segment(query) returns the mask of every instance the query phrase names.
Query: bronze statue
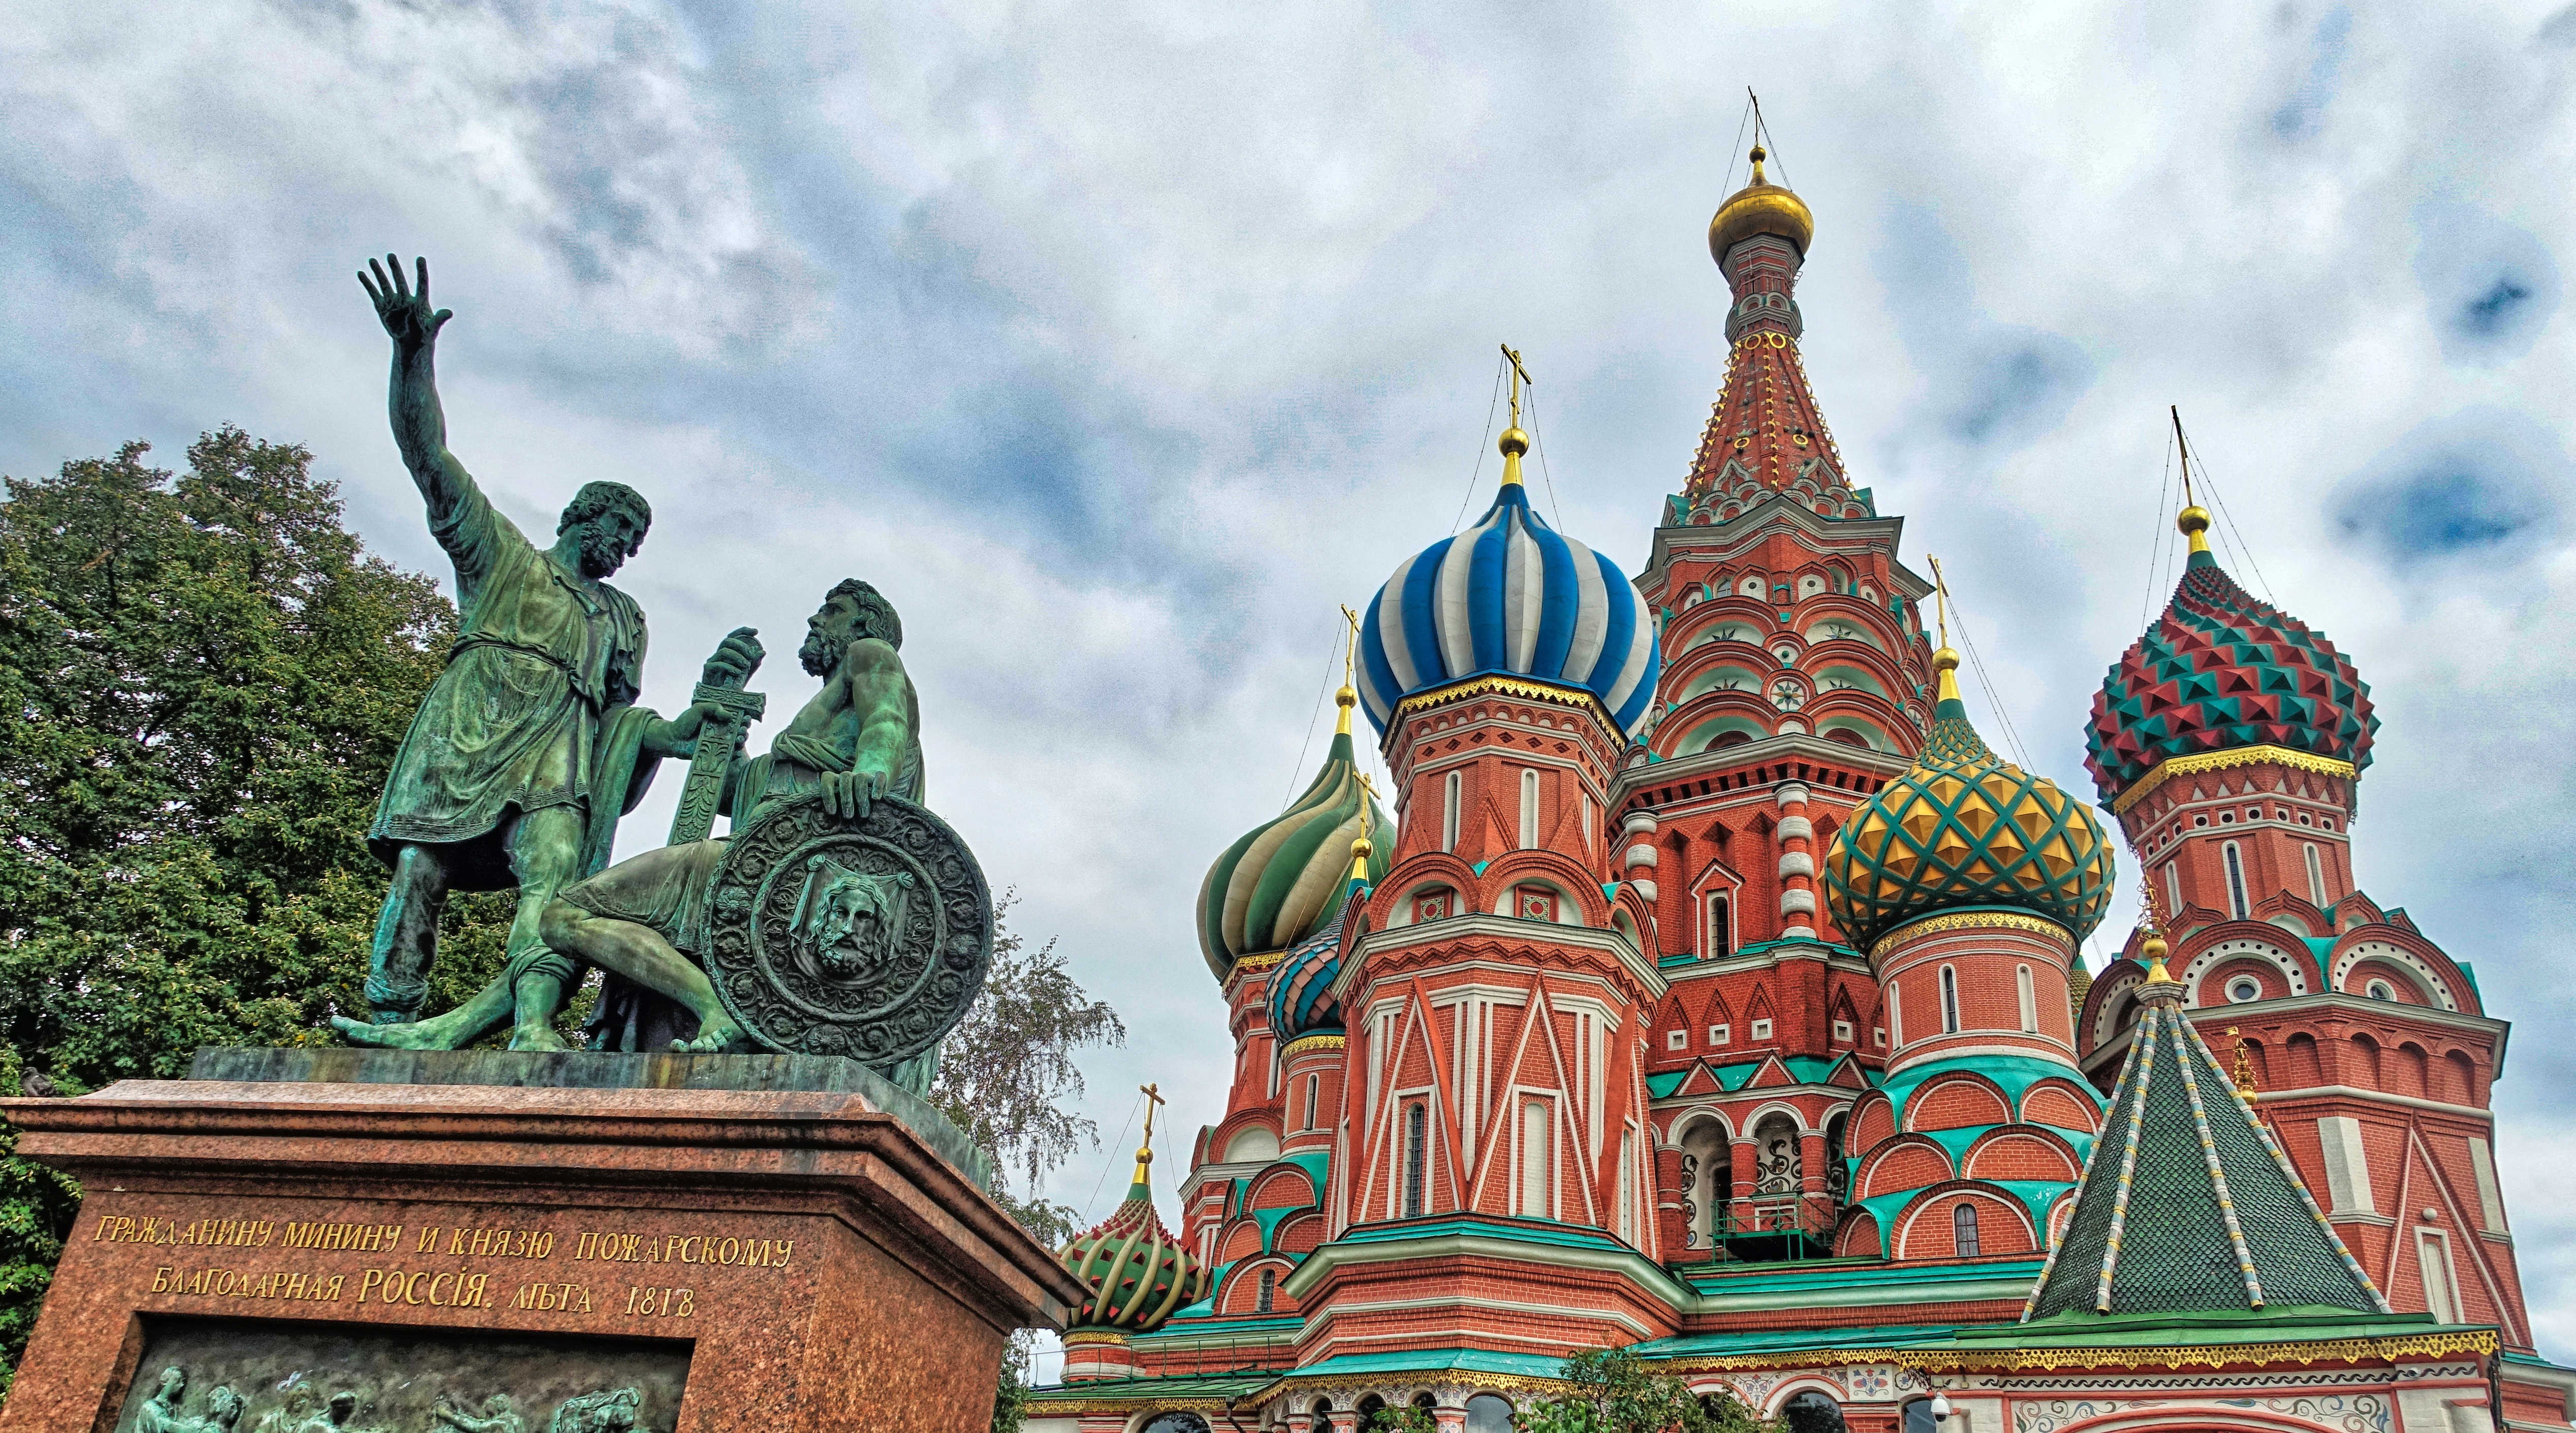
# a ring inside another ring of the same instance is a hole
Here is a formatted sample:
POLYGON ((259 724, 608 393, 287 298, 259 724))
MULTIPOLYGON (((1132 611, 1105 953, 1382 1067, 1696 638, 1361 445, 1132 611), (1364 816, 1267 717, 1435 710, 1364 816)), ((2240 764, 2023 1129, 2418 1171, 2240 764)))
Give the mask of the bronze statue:
MULTIPOLYGON (((605 866, 618 818, 641 798, 660 757, 685 754, 711 708, 700 703, 669 722, 636 704, 646 646, 645 618, 633 600, 604 581, 639 550, 652 517, 643 497, 621 483, 590 482, 565 507, 552 545, 540 549, 494 507, 449 448, 434 376, 435 337, 452 313, 431 308, 426 260, 418 261, 416 288, 390 254, 359 277, 393 343, 389 406, 396 444, 427 505, 431 533, 454 561, 462 629, 445 669, 423 701, 393 763, 368 840, 393 877, 375 934, 365 994, 379 1023, 414 1021, 426 999, 440 911, 449 892, 517 888, 521 896, 510 942, 523 1009, 554 1011, 568 994, 533 964, 539 912, 560 887, 605 866)), ((735 632, 708 659, 703 678, 710 686, 739 687, 759 660, 750 632, 735 632)), ((534 1044, 545 1039, 524 1024, 521 1033, 534 1044)))
MULTIPOLYGON (((368 1025, 341 1017, 334 1022, 353 1043, 415 1049, 461 1049, 514 1015, 522 1036, 530 1029, 527 991, 569 988, 587 964, 611 973, 594 1026, 594 1043, 608 1049, 675 1048, 699 1053, 755 1048, 755 1041, 721 999, 706 970, 715 903, 712 894, 729 843, 718 838, 647 851, 555 892, 539 918, 543 949, 516 979, 497 980, 454 1012, 408 1025, 368 1025)), ((817 804, 823 818, 849 824, 864 823, 887 796, 917 804, 924 788, 918 697, 899 654, 901 623, 891 603, 867 583, 852 578, 833 587, 809 622, 799 661, 824 684, 758 759, 733 758, 719 803, 740 830, 791 803, 817 804)), ((831 950, 877 931, 860 929, 886 914, 884 896, 871 911, 860 896, 835 888, 818 904, 817 918, 832 929, 831 950)), ((926 1086, 924 1069, 889 1075, 926 1086)), ((989 950, 989 915, 981 939, 989 950)))

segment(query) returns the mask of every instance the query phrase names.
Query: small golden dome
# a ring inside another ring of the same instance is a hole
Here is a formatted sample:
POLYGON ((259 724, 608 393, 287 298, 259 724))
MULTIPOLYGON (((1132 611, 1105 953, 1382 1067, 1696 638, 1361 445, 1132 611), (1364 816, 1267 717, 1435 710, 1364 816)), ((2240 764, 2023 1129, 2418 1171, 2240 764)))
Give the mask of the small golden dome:
POLYGON ((2211 516, 2207 509, 2195 504, 2183 508, 2177 515, 2177 529, 2186 535, 2197 536, 2205 532, 2211 527, 2211 516))
POLYGON ((1365 835, 1354 839, 1352 846, 1352 853, 1355 858, 1364 858, 1373 853, 1373 844, 1365 835))
POLYGON ((1748 185, 1727 199, 1712 219, 1708 236, 1712 255, 1722 266, 1727 251, 1743 240, 1763 233, 1789 239, 1803 258, 1811 242, 1815 224, 1810 209, 1790 190, 1767 182, 1761 168, 1767 152, 1758 144, 1751 150, 1752 176, 1748 185))
POLYGON ((1498 440, 1498 450, 1508 458, 1516 458, 1524 455, 1530 450, 1531 442, 1529 435, 1517 425, 1505 428, 1498 440))
POLYGON ((2178 983, 2166 967, 2165 960, 2169 950, 2168 944, 2159 932, 2150 929, 2141 947, 2140 958, 2148 968, 2146 983, 2153 985, 2174 984, 2178 983))

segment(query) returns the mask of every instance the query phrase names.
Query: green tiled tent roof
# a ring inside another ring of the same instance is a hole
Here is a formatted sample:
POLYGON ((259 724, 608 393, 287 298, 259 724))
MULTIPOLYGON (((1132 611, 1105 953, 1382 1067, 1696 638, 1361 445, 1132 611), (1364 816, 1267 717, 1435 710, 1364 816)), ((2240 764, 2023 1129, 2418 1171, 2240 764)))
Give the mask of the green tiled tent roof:
POLYGON ((2024 1321, 2066 1313, 2203 1313, 2297 1306, 2325 1306, 2383 1315, 2390 1307, 2327 1222, 2275 1140, 2234 1088, 2224 1067, 2171 999, 2150 991, 2103 1130, 2091 1153, 2072 1217, 2024 1311, 2024 1321))

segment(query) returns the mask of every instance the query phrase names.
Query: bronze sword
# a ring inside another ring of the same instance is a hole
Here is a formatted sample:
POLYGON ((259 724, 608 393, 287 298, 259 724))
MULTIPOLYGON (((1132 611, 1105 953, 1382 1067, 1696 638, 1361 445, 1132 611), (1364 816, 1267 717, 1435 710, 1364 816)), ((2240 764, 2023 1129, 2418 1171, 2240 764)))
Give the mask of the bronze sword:
POLYGON ((668 838, 674 846, 709 838, 732 757, 744 742, 749 724, 760 719, 765 711, 766 694, 700 683, 693 690, 692 703, 714 707, 700 730, 668 838))

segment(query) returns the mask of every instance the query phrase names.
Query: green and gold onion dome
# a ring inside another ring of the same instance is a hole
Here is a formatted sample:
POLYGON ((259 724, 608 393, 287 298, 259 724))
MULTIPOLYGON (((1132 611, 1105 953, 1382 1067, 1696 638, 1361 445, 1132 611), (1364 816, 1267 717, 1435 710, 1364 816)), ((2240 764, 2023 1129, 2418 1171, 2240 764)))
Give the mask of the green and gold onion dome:
POLYGON ((1197 925, 1203 953, 1217 980, 1224 982, 1242 957, 1284 950, 1320 929, 1340 911, 1347 895, 1352 842, 1368 831, 1379 834, 1367 873, 1370 884, 1383 877, 1391 862, 1393 824, 1361 781, 1349 720, 1358 695, 1347 682, 1335 695, 1341 711, 1327 759, 1303 794, 1282 813, 1230 844, 1206 873, 1197 904, 1197 925))
POLYGON ((1210 1274, 1203 1262, 1187 1252, 1161 1223, 1151 1195, 1149 1177, 1152 1154, 1149 1142, 1137 1151, 1137 1163, 1126 1198, 1101 1225, 1073 1240, 1058 1254, 1059 1261, 1084 1287, 1084 1300, 1067 1326, 1067 1331, 1090 1329, 1144 1334, 1162 1326, 1175 1311, 1208 1297, 1210 1274))
POLYGON ((1728 198, 1712 218, 1708 236, 1712 256, 1722 267, 1727 253, 1738 242, 1764 233, 1790 240, 1803 259, 1813 238, 1814 224, 1812 212, 1792 190, 1766 182, 1763 167, 1767 152, 1759 144, 1751 150, 1752 172, 1748 185, 1728 198))
POLYGON ((1917 919, 1952 909, 2001 907, 2035 914, 2065 927, 2078 943, 2102 920, 2114 888, 2114 857, 2101 825, 2086 807, 2053 784, 2003 760, 1986 746, 1967 719, 1954 677, 1959 655, 1945 644, 1934 656, 1939 702, 1926 745, 1913 766, 1856 809, 1834 840, 1823 871, 1827 907, 1849 944, 1866 953, 1885 934, 1917 919))

